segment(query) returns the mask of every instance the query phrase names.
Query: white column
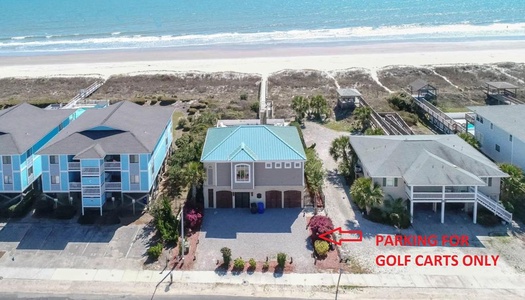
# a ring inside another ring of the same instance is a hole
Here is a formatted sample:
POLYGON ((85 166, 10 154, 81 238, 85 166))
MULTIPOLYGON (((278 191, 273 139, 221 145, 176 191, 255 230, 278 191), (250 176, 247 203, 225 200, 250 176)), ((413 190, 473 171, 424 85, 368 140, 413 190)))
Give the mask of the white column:
POLYGON ((235 208, 235 192, 232 191, 232 207, 235 208))
POLYGON ((442 199, 441 216, 441 223, 444 223, 445 211, 445 186, 442 186, 442 199))
POLYGON ((413 223, 413 213, 414 205, 413 200, 410 200, 410 222, 413 223))
POLYGON ((478 190, 478 186, 475 186, 474 189, 475 193, 475 197, 473 213, 473 223, 476 224, 477 222, 477 209, 478 199, 477 201, 478 195, 477 196, 478 190))

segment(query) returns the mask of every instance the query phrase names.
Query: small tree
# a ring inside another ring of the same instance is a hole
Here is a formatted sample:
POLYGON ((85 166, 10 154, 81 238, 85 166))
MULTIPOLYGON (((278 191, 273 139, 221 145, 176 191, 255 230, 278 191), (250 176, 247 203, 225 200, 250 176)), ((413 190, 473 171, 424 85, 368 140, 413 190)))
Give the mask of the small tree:
POLYGON ((284 253, 278 253, 277 255, 277 259, 278 267, 282 269, 284 269, 286 261, 287 255, 284 253))
POLYGON ((394 109, 402 111, 413 112, 414 110, 414 101, 412 96, 404 92, 396 92, 398 93, 391 94, 387 99, 387 101, 394 109))
POLYGON ((148 256, 152 259, 155 260, 157 260, 160 256, 162 254, 162 250, 163 248, 161 242, 150 247, 147 251, 148 256))
POLYGON ((470 145, 475 148, 479 150, 480 146, 480 144, 474 136, 468 133, 464 132, 460 133, 457 135, 462 138, 464 140, 470 145))
POLYGON ((231 249, 227 247, 223 247, 220 251, 222 255, 223 259, 223 262, 226 267, 228 267, 231 261, 231 255, 232 257, 231 250, 231 249))
POLYGON ((244 270, 245 265, 245 261, 240 257, 234 260, 234 266, 233 266, 236 270, 240 271, 244 270))
POLYGON ((329 248, 329 243, 323 240, 316 240, 314 244, 314 248, 316 253, 320 256, 323 257, 327 255, 329 248))
POLYGON ((257 117, 259 116, 260 107, 260 103, 258 102, 253 102, 250 106, 250 110, 255 113, 256 113, 257 117))
POLYGON ((192 202, 195 202, 197 191, 197 187, 201 185, 203 181, 204 177, 204 171, 202 163, 196 161, 192 161, 185 165, 183 173, 186 184, 191 186, 192 194, 192 202))
POLYGON ((152 214, 154 218, 155 225, 161 236, 162 241, 166 243, 171 242, 176 242, 178 238, 178 223, 176 218, 173 213, 171 206, 171 203, 167 197, 161 199, 160 206, 155 206, 152 210, 152 214))
POLYGON ((252 258, 250 258, 249 262, 249 266, 252 270, 256 268, 256 261, 252 258))
POLYGON ((506 173, 511 176, 506 178, 502 178, 501 185, 501 200, 506 209, 513 212, 517 206, 524 206, 523 200, 525 196, 525 179, 523 171, 518 167, 514 165, 505 163, 500 165, 500 169, 506 173))
POLYGON ((366 129, 364 134, 367 135, 384 135, 384 133, 382 129, 378 127, 376 128, 370 128, 366 129))
POLYGON ((325 173, 322 162, 317 155, 315 149, 311 148, 307 148, 305 152, 306 152, 307 159, 304 170, 308 187, 310 191, 316 198, 320 196, 322 190, 322 186, 324 181, 325 173))
POLYGON ((371 178, 362 177, 355 180, 350 189, 350 193, 354 201, 361 209, 366 208, 367 214, 368 214, 373 206, 380 206, 383 202, 383 192, 381 188, 378 184, 374 184, 371 178))
POLYGON ((330 231, 334 229, 334 226, 332 221, 329 217, 320 215, 316 215, 311 218, 309 224, 310 229, 312 233, 312 238, 313 240, 317 240, 318 236, 322 234, 330 231))

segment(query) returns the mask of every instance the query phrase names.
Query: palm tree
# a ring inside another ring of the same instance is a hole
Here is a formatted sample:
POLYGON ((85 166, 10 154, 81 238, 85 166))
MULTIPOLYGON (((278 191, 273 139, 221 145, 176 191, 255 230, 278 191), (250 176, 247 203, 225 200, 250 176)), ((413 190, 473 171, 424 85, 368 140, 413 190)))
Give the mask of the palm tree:
POLYGON ((337 138, 332 141, 331 146, 329 150, 329 152, 332 157, 336 162, 341 158, 344 162, 348 162, 348 154, 350 149, 349 136, 345 135, 347 136, 342 136, 337 138))
POLYGON ((465 132, 463 132, 458 134, 459 138, 460 137, 468 143, 468 144, 477 149, 479 149, 480 145, 480 144, 473 135, 470 134, 465 132))
POLYGON ((373 206, 378 206, 382 204, 384 195, 382 189, 377 183, 373 183, 372 178, 366 178, 362 177, 355 180, 350 190, 351 195, 355 202, 361 209, 366 208, 366 209, 368 215, 373 206))
POLYGON ((322 121, 322 117, 323 115, 327 117, 328 117, 330 111, 329 108, 328 103, 325 98, 321 95, 313 96, 310 100, 310 107, 312 111, 316 118, 320 121, 322 121))
POLYGON ((362 106, 355 109, 353 114, 359 122, 362 130, 363 132, 368 128, 370 127, 371 118, 372 110, 370 107, 364 106, 362 106))
POLYGON ((302 96, 295 96, 292 101, 292 109, 296 112, 296 116, 298 120, 299 123, 302 123, 303 119, 305 118, 310 106, 309 103, 308 99, 302 96))
POLYGON ((501 199, 505 207, 511 211, 513 211, 516 204, 524 204, 518 202, 525 194, 525 177, 522 170, 518 167, 511 164, 504 163, 499 166, 502 171, 511 176, 503 179, 501 183, 501 190, 502 192, 501 199))
POLYGON ((197 187, 201 185, 203 181, 204 177, 204 171, 202 163, 193 161, 185 165, 183 170, 184 178, 186 185, 190 185, 192 190, 192 201, 196 200, 197 187))

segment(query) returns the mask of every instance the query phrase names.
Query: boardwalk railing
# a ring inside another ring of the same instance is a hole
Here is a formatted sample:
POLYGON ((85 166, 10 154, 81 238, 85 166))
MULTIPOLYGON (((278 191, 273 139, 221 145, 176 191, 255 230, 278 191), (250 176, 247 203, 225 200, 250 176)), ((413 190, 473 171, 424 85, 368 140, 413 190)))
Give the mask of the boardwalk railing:
POLYGON ((424 112, 428 114, 432 123, 437 126, 439 130, 445 133, 457 133, 466 132, 466 129, 464 125, 455 121, 455 120, 444 113, 438 108, 431 103, 424 99, 413 96, 414 101, 419 108, 424 112))
POLYGON ((87 88, 82 90, 63 107, 65 109, 69 109, 74 107, 79 101, 83 100, 88 97, 104 84, 104 82, 102 81, 97 81, 91 85, 87 88))
POLYGON ((385 113, 389 116, 384 117, 379 114, 373 109, 367 103, 361 96, 360 100, 360 104, 365 107, 370 107, 371 109, 371 119, 375 126, 382 129, 385 135, 412 135, 414 134, 408 125, 402 119, 398 114, 393 112, 391 113, 385 113))

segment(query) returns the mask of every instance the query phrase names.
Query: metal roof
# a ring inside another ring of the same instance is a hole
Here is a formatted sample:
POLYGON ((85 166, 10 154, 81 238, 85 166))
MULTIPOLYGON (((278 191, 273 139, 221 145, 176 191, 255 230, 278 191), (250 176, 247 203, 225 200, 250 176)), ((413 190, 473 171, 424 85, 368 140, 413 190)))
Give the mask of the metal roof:
POLYGON ((466 107, 470 110, 481 116, 485 119, 493 123, 504 131, 525 142, 525 118, 524 120, 525 112, 525 105, 493 105, 491 106, 478 106, 466 107))
POLYGON ((421 79, 418 79, 409 84, 409 87, 410 85, 412 91, 418 91, 422 89, 424 87, 429 85, 429 83, 421 79))
POLYGON ((247 125, 245 126, 214 128, 208 129, 201 159, 202 162, 210 161, 260 161, 297 160, 304 161, 306 157, 299 135, 295 127, 287 126, 247 125))
POLYGON ((76 111, 72 110, 45 110, 26 103, 22 103, 15 106, 0 111, 0 155, 4 155, 21 154, 25 152, 64 121, 76 111))
POLYGON ((361 95, 361 94, 358 90, 351 88, 345 88, 341 89, 337 89, 337 93, 338 93, 340 97, 360 97, 361 95))
POLYGON ((518 87, 510 83, 506 82, 486 82, 486 84, 494 88, 499 89, 517 89, 518 87))
POLYGON ((128 153, 132 154, 145 153, 152 153, 163 131, 171 119, 174 109, 170 107, 155 106, 151 107, 146 107, 127 101, 122 101, 118 103, 105 108, 87 110, 74 122, 59 133, 49 144, 41 150, 38 154, 62 154, 77 155, 77 158, 98 158, 103 154, 111 154, 128 153), (97 144, 97 148, 91 148, 97 144))
POLYGON ((350 136, 350 143, 371 177, 403 177, 408 185, 486 185, 479 177, 508 177, 495 164, 478 151, 472 147, 457 135, 413 135, 409 136, 350 136))

